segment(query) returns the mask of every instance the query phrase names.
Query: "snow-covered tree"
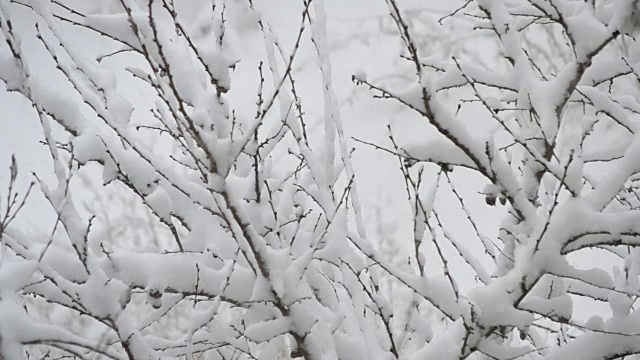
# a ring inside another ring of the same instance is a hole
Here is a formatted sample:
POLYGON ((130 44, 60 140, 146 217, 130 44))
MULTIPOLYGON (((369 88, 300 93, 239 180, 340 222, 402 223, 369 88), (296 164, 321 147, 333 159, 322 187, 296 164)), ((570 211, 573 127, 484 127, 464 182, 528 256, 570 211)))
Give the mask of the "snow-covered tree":
POLYGON ((637 192, 640 167, 640 69, 640 45, 633 40, 640 23, 640 4, 634 0, 472 0, 447 3, 450 13, 412 7, 399 0, 385 0, 386 16, 373 18, 378 27, 367 31, 374 39, 392 36, 399 45, 393 64, 351 73, 353 101, 390 108, 400 120, 418 124, 411 136, 390 124, 384 141, 370 142, 346 129, 332 55, 365 38, 354 27, 334 38, 324 0, 302 0, 295 4, 295 31, 281 31, 262 13, 279 2, 199 0, 127 0, 91 2, 56 0, 0 0, 0 25, 5 43, 0 48, 0 76, 7 90, 26 98, 39 122, 53 165, 52 174, 34 174, 33 188, 20 182, 28 178, 15 158, 2 180, 8 183, 0 204, 0 359, 397 359, 616 359, 640 355, 640 313, 635 302, 640 294, 640 198, 637 192), (368 179, 359 173, 354 154, 366 152, 389 156, 402 180, 393 192, 411 213, 392 234, 387 208, 370 208, 359 189, 368 179), (30 217, 24 206, 36 190, 43 194, 56 217, 49 235, 39 237, 17 225, 17 219, 30 217), (485 186, 480 194, 469 193, 461 183, 485 186), (503 215, 497 227, 486 213, 503 215), (306 108, 318 106, 320 117, 310 116, 306 108))

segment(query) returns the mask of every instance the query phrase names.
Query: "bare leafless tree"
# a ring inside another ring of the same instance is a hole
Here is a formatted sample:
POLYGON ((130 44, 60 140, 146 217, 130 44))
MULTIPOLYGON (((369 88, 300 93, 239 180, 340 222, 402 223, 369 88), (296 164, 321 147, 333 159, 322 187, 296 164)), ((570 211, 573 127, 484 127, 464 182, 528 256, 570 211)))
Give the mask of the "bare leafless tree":
POLYGON ((99 7, 62 0, 0 0, 0 25, 5 43, 0 51, 0 76, 8 89, 27 98, 41 124, 56 181, 53 185, 35 175, 35 181, 57 216, 49 238, 37 239, 13 225, 32 188, 17 189, 18 163, 12 160, 7 195, 0 213, 0 358, 223 359, 386 359, 395 358, 444 359, 616 359, 640 354, 640 332, 635 302, 640 292, 638 175, 640 164, 636 125, 640 113, 636 45, 638 2, 633 0, 468 0, 446 13, 404 8, 399 0, 386 0, 388 11, 377 36, 394 36, 402 41, 397 67, 378 77, 356 72, 352 80, 379 101, 395 102, 430 127, 423 141, 405 144, 390 126, 387 143, 372 143, 346 133, 334 84, 330 52, 349 46, 358 33, 330 44, 323 0, 302 0, 298 5, 298 27, 289 45, 262 15, 258 2, 123 0, 99 7), (412 220, 411 259, 400 260, 385 242, 385 230, 373 228, 365 221, 351 149, 356 144, 397 157, 412 220), (295 69, 302 46, 313 44, 321 77, 323 113, 320 120, 307 116, 295 69), (482 216, 469 208, 470 199, 455 181, 461 171, 487 184, 481 196, 486 205, 506 208, 500 227, 487 234, 482 216), (240 38, 228 11, 242 9, 264 41, 259 59, 238 58, 233 49, 240 38), (113 223, 104 195, 115 188, 131 209, 142 208, 149 217, 136 222, 130 212, 117 210, 128 221, 113 223), (447 192, 472 232, 461 238, 435 202, 441 192, 447 192), (611 318, 579 319, 574 302, 579 298, 609 305, 611 318), (99 177, 95 201, 83 206, 76 188, 99 177), (462 117, 469 110, 492 125, 479 136, 462 117), (35 54, 46 55, 59 84, 42 77, 35 54), (594 256, 591 270, 573 266, 572 255, 586 252, 594 256), (258 91, 250 89, 235 86, 238 73, 252 73, 258 91), (608 273, 610 264, 596 257, 602 250, 614 255, 621 266, 608 273), (80 38, 106 44, 99 51, 82 48, 80 38), (462 266, 474 286, 464 286, 455 268, 462 266), (434 263, 442 265, 438 275, 426 270, 434 263), (146 109, 131 98, 143 94, 146 109))

